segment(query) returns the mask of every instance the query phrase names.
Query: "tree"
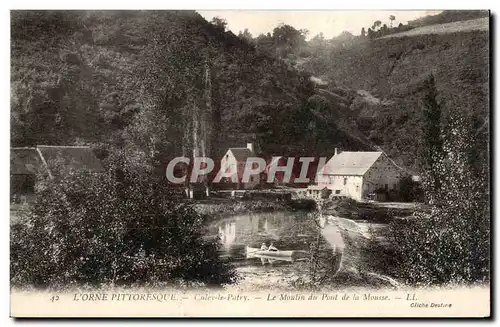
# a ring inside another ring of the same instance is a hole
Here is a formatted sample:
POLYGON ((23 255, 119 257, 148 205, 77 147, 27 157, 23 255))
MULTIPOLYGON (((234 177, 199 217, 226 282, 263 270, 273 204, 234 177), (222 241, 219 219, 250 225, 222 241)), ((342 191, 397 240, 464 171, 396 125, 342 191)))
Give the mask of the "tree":
POLYGON ((393 25, 393 21, 397 18, 393 15, 391 15, 390 14, 389 19, 391 21, 390 25, 391 24, 390 26, 392 29, 393 25))
POLYGON ((364 26, 361 31, 361 36, 364 37, 366 36, 366 32, 364 26))
POLYGON ((372 26, 372 30, 374 30, 374 31, 383 24, 382 23, 380 20, 378 20, 374 22, 372 26))
POLYGON ((425 171, 428 172, 428 176, 424 176, 424 180, 427 185, 427 190, 433 190, 437 191, 440 187, 441 177, 439 169, 437 169, 436 164, 440 161, 443 154, 442 126, 441 121, 442 110, 440 105, 437 101, 437 89, 436 89, 434 76, 431 74, 424 82, 424 90, 425 94, 423 100, 423 108, 422 113, 424 138, 421 151, 423 151, 421 155, 425 171))
POLYGON ((478 133, 471 118, 456 110, 450 113, 446 120, 441 120, 441 106, 437 101, 437 92, 432 74, 425 82, 426 91, 423 102, 423 142, 424 179, 423 188, 429 204, 429 210, 417 210, 412 218, 392 222, 390 227, 389 238, 394 245, 396 262, 395 266, 397 275, 407 283, 428 285, 435 284, 488 282, 490 275, 490 217, 489 204, 488 163, 487 156, 483 157, 475 155, 478 147, 485 147, 484 151, 488 151, 487 144, 481 140, 477 140, 478 133))
POLYGON ((245 29, 242 33, 241 30, 237 36, 248 41, 249 42, 253 41, 253 37, 251 33, 249 32, 247 28, 245 28, 245 29))
POLYGON ((325 40, 324 35, 321 31, 320 33, 316 35, 312 38, 310 42, 318 44, 322 44, 325 40))
POLYGON ((380 30, 380 31, 382 35, 386 35, 388 30, 388 28, 386 24, 383 24, 383 25, 380 30))
POLYGON ((469 159, 474 147, 473 137, 475 133, 469 119, 454 111, 447 124, 443 137, 443 155, 437 159, 433 169, 439 170, 441 187, 437 191, 424 186, 427 196, 432 198, 430 211, 426 212, 418 211, 410 220, 391 223, 389 237, 397 249, 395 255, 397 262, 396 267, 398 276, 408 283, 428 285, 435 284, 487 282, 490 277, 490 226, 489 193, 487 161, 481 163, 483 174, 476 175, 469 159))
POLYGON ((421 187, 420 183, 413 181, 412 176, 409 175, 404 177, 400 181, 400 187, 399 194, 401 201, 406 202, 417 202, 421 201, 423 196, 421 187))
POLYGON ((227 26, 227 20, 223 18, 217 17, 213 17, 210 23, 221 29, 223 31, 225 31, 227 26))
POLYGON ((326 187, 320 191, 320 195, 322 199, 328 199, 332 192, 332 190, 328 189, 326 187))
POLYGON ((368 32, 367 34, 369 39, 373 39, 374 35, 374 33, 372 29, 370 28, 368 28, 368 32))
POLYGON ((95 141, 96 130, 100 130, 101 124, 96 93, 103 92, 102 87, 110 81, 99 69, 90 65, 78 55, 78 46, 70 43, 76 31, 80 31, 83 18, 82 12, 76 11, 18 11, 12 14, 11 26, 12 34, 12 64, 11 107, 13 112, 12 119, 12 143, 16 146, 28 146, 38 144, 57 144, 63 140, 73 141, 79 136, 95 141), (27 55, 34 49, 38 51, 36 56, 27 55), (89 74, 80 74, 84 70, 89 74))
POLYGON ((342 31, 337 37, 336 39, 342 41, 349 41, 354 39, 354 35, 348 31, 342 31))
POLYGON ((327 42, 323 34, 324 33, 320 33, 316 35, 313 38, 307 42, 307 47, 302 47, 299 53, 301 56, 310 49, 314 51, 316 56, 322 56, 326 50, 327 46, 327 42))
MULTIPOLYGON (((291 131, 283 131, 279 116, 271 114, 275 108, 287 108, 295 112, 302 112, 305 101, 315 92, 309 77, 292 70, 282 62, 273 57, 276 52, 275 40, 270 32, 255 39, 256 49, 209 23, 194 11, 124 11, 86 12, 74 16, 72 12, 57 12, 13 13, 12 38, 11 100, 12 138, 13 146, 30 146, 38 144, 71 145, 76 142, 102 144, 108 149, 130 147, 161 155, 173 157, 192 152, 193 134, 193 111, 211 106, 213 119, 206 119, 207 139, 214 139, 212 149, 216 148, 216 142, 225 142, 233 135, 253 133, 246 123, 260 112, 260 107, 271 108, 266 118, 271 121, 272 130, 262 130, 262 135, 274 134, 282 137, 280 143, 303 148, 298 139, 291 143, 293 124, 285 124, 291 131), (74 53, 81 53, 79 64, 75 63, 74 53), (72 55, 54 56, 62 50, 72 55), (211 80, 211 88, 206 87, 205 80, 211 80), (211 75, 212 79, 205 79, 206 71, 211 75)), ((298 30, 297 39, 279 46, 283 53, 296 53, 307 48, 304 30, 298 30)), ((245 136, 239 136, 233 142, 245 142, 245 136)), ((275 147, 274 135, 266 140, 275 147)), ((297 116, 283 114, 287 120, 297 116)))
POLYGON ((153 175, 151 169, 144 167, 144 159, 114 153, 107 162, 109 169, 105 172, 97 175, 86 172, 59 174, 52 179, 41 180, 38 186, 36 200, 25 219, 12 227, 11 258, 12 284, 20 287, 33 286, 39 288, 60 288, 78 286, 141 286, 158 287, 179 281, 217 285, 233 282, 235 275, 231 267, 220 260, 217 252, 219 245, 218 240, 203 240, 201 229, 204 219, 193 208, 172 199, 170 189, 164 182, 153 175))
POLYGON ((283 24, 275 28, 274 28, 272 36, 276 45, 279 46, 286 46, 292 49, 298 48, 297 47, 305 44, 305 40, 308 33, 308 31, 303 29, 298 30, 289 25, 283 24))

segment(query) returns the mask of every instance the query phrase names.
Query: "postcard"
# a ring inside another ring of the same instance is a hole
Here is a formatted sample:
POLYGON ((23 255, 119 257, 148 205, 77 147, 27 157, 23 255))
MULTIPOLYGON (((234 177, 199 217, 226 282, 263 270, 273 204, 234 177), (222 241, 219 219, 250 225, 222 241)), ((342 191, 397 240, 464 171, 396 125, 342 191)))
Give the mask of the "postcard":
POLYGON ((490 11, 484 10, 399 11, 101 10, 11 10, 10 286, 11 317, 238 317, 425 318, 490 318, 491 247, 489 142, 490 92, 490 11))

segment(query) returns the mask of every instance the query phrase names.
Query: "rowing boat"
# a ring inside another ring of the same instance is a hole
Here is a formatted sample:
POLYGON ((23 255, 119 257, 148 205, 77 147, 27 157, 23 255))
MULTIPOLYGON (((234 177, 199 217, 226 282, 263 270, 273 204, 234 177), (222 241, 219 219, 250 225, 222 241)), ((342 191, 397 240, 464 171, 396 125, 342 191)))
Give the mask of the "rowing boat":
POLYGON ((292 257, 295 251, 280 251, 282 250, 275 251, 261 250, 258 248, 254 248, 246 246, 246 252, 247 256, 253 256, 272 257, 283 258, 288 257, 292 257))

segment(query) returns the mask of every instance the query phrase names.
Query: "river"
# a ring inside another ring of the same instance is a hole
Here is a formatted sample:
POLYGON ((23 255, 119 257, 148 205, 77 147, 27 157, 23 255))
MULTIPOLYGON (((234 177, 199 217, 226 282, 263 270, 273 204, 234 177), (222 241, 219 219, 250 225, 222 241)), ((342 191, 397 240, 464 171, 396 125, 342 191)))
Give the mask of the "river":
MULTIPOLYGON (((273 289, 288 290, 315 287, 335 289, 345 287, 384 287, 397 288, 399 284, 386 271, 375 268, 377 261, 383 265, 386 259, 377 253, 373 253, 370 244, 372 238, 371 233, 377 234, 386 228, 386 224, 373 224, 366 221, 356 221, 339 217, 321 216, 313 212, 298 212, 281 211, 263 213, 241 214, 213 222, 207 226, 207 236, 219 236, 221 241, 220 256, 229 261, 236 267, 239 280, 230 287, 247 291, 257 291, 273 289), (281 251, 293 251, 292 255, 280 257, 272 257, 253 254, 264 242, 268 247, 271 243, 281 251)), ((377 240, 381 245, 384 240, 377 240)))
POLYGON ((241 278, 236 286, 248 290, 258 290, 273 287, 278 287, 282 289, 295 288, 306 283, 320 283, 334 276, 339 269, 344 247, 342 236, 330 228, 327 236, 322 228, 316 222, 317 215, 308 212, 274 212, 270 213, 243 214, 211 223, 208 229, 209 235, 218 235, 221 240, 220 256, 230 261, 236 268, 241 278), (281 251, 293 251, 291 256, 277 257, 257 256, 247 253, 247 247, 259 248, 264 242, 268 247, 271 243, 281 251))

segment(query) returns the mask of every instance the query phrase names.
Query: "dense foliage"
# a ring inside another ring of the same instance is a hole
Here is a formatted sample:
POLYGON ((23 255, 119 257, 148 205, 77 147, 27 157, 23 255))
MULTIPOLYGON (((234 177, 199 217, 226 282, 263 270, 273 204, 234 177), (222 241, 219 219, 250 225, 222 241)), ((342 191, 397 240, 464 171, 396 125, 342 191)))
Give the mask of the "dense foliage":
POLYGON ((442 124, 441 119, 442 111, 441 107, 437 101, 437 92, 433 75, 431 75, 424 83, 425 90, 426 92, 423 101, 423 108, 422 112, 423 116, 423 145, 421 151, 421 155, 424 169, 428 171, 427 190, 433 192, 438 192, 440 187, 441 182, 442 172, 435 168, 438 163, 442 158, 443 154, 442 124))
MULTIPOLYGON (((146 151, 173 156, 192 148, 193 136, 198 126, 193 121, 194 114, 201 111, 199 121, 206 121, 207 148, 218 154, 229 146, 239 146, 253 140, 263 152, 284 154, 319 153, 336 145, 363 146, 339 129, 334 120, 324 121, 310 111, 309 98, 315 94, 315 89, 307 74, 297 72, 281 60, 256 50, 253 44, 226 31, 222 19, 209 23, 193 11, 108 11, 104 12, 84 11, 52 11, 36 12, 14 11, 12 15, 11 27, 12 33, 12 98, 12 145, 21 146, 40 144, 104 144, 109 147, 133 146, 146 151)), ((292 40, 278 27, 277 39, 284 46, 292 40)))
MULTIPOLYGON (((416 212, 414 217, 406 220, 397 220, 392 223, 389 235, 395 249, 396 275, 409 283, 423 284, 468 283, 490 281, 490 245, 489 174, 487 157, 482 157, 477 148, 488 148, 487 139, 482 138, 471 118, 455 112, 445 120, 441 120, 439 115, 430 115, 426 109, 425 125, 432 125, 441 131, 437 136, 430 127, 424 133, 429 143, 433 144, 435 153, 429 153, 432 159, 427 161, 428 165, 424 177, 424 188, 426 197, 431 207, 431 213, 416 212)), ((427 97, 427 103, 433 103, 435 94, 431 88, 427 97)))
MULTIPOLYGON (((12 38, 11 85, 12 145, 104 143, 108 146, 130 145, 159 154, 176 155, 191 148, 195 127, 192 122, 193 112, 205 111, 209 122, 206 133, 210 139, 207 145, 217 156, 228 147, 253 140, 263 153, 329 155, 334 146, 354 150, 366 150, 379 146, 399 163, 418 172, 423 166, 414 156, 421 146, 413 134, 421 130, 420 110, 425 78, 433 70, 437 90, 446 104, 444 111, 466 110, 467 103, 472 103, 476 119, 482 124, 488 112, 488 34, 484 32, 469 32, 369 40, 367 35, 355 36, 347 32, 329 40, 318 34, 306 43, 307 31, 284 25, 277 26, 271 33, 254 37, 246 30, 238 36, 227 31, 223 17, 209 23, 196 13, 189 11, 74 11, 70 12, 56 11, 33 12, 13 11, 11 24, 12 38), (330 83, 322 93, 309 79, 310 73, 330 83), (208 70, 211 82, 208 93, 205 75, 208 70)), ((387 28, 396 31, 407 26, 418 26, 486 16, 487 12, 445 12, 408 25, 387 28)), ((380 20, 371 27, 380 32, 384 25, 380 20)))
POLYGON ((362 133, 373 143, 380 146, 399 163, 416 171, 421 171, 422 165, 415 155, 423 145, 415 140, 421 139, 422 123, 422 100, 426 91, 425 82, 429 74, 433 74, 437 91, 439 95, 438 100, 443 102, 443 116, 456 112, 463 113, 472 113, 472 117, 480 122, 479 127, 486 121, 489 111, 488 32, 468 32, 437 35, 427 35, 397 38, 381 39, 359 44, 347 49, 333 49, 327 57, 314 58, 307 63, 307 70, 317 75, 326 75, 333 81, 357 92, 362 92, 351 105, 351 119, 362 133))
MULTIPOLYGON (((328 40, 320 33, 306 42, 288 43, 286 49, 294 50, 283 52, 273 41, 275 34, 261 35, 253 39, 258 49, 264 49, 267 53, 279 56, 296 70, 307 72, 321 79, 326 84, 321 86, 326 91, 315 96, 324 97, 325 111, 334 114, 337 127, 370 148, 380 147, 397 162, 415 172, 423 171, 425 165, 415 154, 421 152, 424 145, 417 140, 422 139, 422 99, 425 94, 427 76, 432 73, 439 98, 444 103, 443 116, 450 112, 473 112, 472 118, 478 121, 478 127, 487 121, 489 109, 488 97, 489 93, 489 36, 487 31, 473 31, 442 34, 430 34, 400 37, 396 34, 417 27, 460 21, 489 16, 487 11, 444 11, 438 15, 428 16, 405 25, 387 26, 393 20, 389 15, 387 20, 374 22, 368 29, 363 28, 360 36, 345 32, 328 40), (392 34, 392 38, 379 38, 392 34)), ((290 36, 298 34, 299 30, 290 31, 290 36)))
POLYGON ((474 19, 488 17, 489 15, 489 11, 483 10, 446 10, 437 15, 426 16, 408 22, 408 25, 417 27, 437 24, 441 24, 474 19))
POLYGON ((152 286, 171 285, 177 283, 200 283, 206 285, 219 285, 233 282, 236 276, 232 266, 221 261, 218 255, 219 244, 217 239, 203 239, 202 232, 203 217, 188 205, 169 200, 169 190, 149 172, 143 172, 137 167, 129 166, 124 156, 113 159, 107 172, 101 174, 79 173, 70 173, 43 180, 38 185, 38 196, 24 218, 11 227, 11 267, 12 285, 20 287, 32 286, 40 288, 54 288, 80 286, 152 286))

